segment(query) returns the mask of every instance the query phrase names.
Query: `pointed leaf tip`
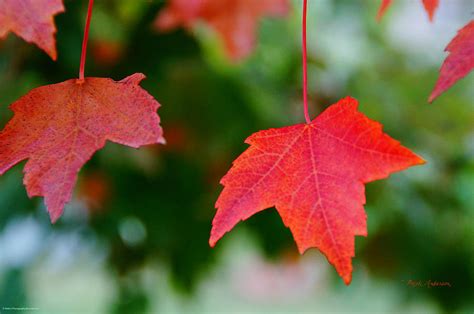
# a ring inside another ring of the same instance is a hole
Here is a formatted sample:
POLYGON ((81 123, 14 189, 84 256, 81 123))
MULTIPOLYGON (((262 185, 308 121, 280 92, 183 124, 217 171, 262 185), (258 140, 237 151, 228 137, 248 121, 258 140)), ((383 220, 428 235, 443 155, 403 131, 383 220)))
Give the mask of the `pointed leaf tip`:
POLYGON ((146 79, 146 76, 142 73, 135 73, 125 78, 120 81, 121 83, 138 85, 140 84, 142 80, 146 79))
POLYGON ((435 13, 439 5, 439 0, 422 0, 422 2, 426 12, 427 12, 429 19, 430 22, 433 22, 435 13))
POLYGON ((381 4, 378 11, 376 18, 379 23, 383 17, 384 16, 386 11, 387 11, 391 4, 392 0, 382 0, 381 4))

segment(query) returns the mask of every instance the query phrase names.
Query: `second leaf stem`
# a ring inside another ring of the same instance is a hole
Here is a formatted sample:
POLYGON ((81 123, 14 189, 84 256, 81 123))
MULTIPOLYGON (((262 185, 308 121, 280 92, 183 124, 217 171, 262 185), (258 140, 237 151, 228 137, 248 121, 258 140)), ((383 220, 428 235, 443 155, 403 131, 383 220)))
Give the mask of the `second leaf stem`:
POLYGON ((86 58, 87 50, 87 46, 89 34, 90 23, 92 15, 92 11, 94 3, 94 0, 89 0, 88 10, 87 12, 86 23, 84 32, 84 36, 82 46, 82 50, 80 62, 79 75, 79 79, 80 81, 84 81, 84 73, 86 58))
POLYGON ((302 47, 303 69, 303 88, 304 108, 304 112, 306 123, 309 124, 311 123, 311 119, 309 115, 308 104, 308 94, 307 90, 308 90, 307 67, 307 53, 306 32, 306 28, 307 6, 307 0, 303 0, 303 7, 302 30, 302 47))

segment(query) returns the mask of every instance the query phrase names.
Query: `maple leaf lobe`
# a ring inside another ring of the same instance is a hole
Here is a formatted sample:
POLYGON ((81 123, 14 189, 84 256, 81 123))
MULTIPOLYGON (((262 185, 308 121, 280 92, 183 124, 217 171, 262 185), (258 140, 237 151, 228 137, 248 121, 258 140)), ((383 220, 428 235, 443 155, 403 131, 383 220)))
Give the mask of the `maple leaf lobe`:
POLYGON ((471 21, 459 30, 457 34, 448 45, 445 50, 449 54, 443 63, 440 70, 440 75, 432 92, 429 98, 429 102, 433 102, 434 100, 458 81, 470 73, 474 67, 474 20, 471 21))
POLYGON ((424 163, 422 159, 382 132, 382 125, 369 119, 357 110, 358 104, 355 99, 348 97, 331 106, 309 124, 300 124, 283 128, 260 131, 250 136, 245 142, 251 146, 233 162, 233 166, 220 182, 224 187, 216 203, 217 212, 214 218, 209 243, 213 247, 218 240, 238 223, 267 208, 275 207, 286 226, 290 228, 300 253, 312 247, 319 248, 334 266, 346 284, 350 284, 352 272, 352 258, 355 254, 354 245, 354 236, 367 234, 365 213, 363 207, 365 203, 365 183, 384 178, 394 172, 399 171, 411 166, 424 163))
POLYGON ((22 160, 28 160, 24 168, 24 181, 29 197, 43 196, 53 224, 61 215, 65 204, 70 201, 79 170, 90 159, 94 153, 105 145, 106 140, 137 148, 144 145, 159 143, 164 143, 159 116, 155 113, 160 104, 138 85, 145 76, 141 74, 134 74, 119 82, 106 78, 87 78, 82 81, 75 79, 56 84, 44 86, 34 89, 11 105, 14 116, 0 133, 0 175, 22 160))
POLYGON ((26 41, 35 43, 40 48, 46 52, 53 60, 56 60, 57 54, 55 43, 55 37, 56 29, 53 18, 58 13, 64 12, 64 8, 62 0, 0 0, 0 38, 5 37, 9 32, 13 32, 26 41))

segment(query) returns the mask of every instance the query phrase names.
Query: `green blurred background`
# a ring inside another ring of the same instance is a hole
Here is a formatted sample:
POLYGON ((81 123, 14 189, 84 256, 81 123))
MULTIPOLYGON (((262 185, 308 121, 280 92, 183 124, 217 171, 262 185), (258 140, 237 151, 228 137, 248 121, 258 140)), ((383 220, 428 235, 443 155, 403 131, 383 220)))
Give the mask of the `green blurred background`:
MULTIPOLYGON (((246 61, 236 64, 228 62, 215 35, 202 25, 193 33, 180 30, 161 35, 150 26, 165 1, 125 0, 99 0, 94 7, 86 75, 121 79, 137 71, 148 75, 142 85, 163 105, 159 110, 168 144, 136 150, 110 143, 82 168, 73 201, 66 207, 64 216, 52 226, 41 199, 28 200, 22 181, 22 163, 0 178, 0 313, 4 307, 33 307, 35 313, 288 312, 474 312, 474 75, 466 77, 431 105, 426 102, 445 56, 443 49, 456 32, 472 18, 473 0, 442 0, 434 22, 430 24, 419 0, 397 0, 379 25, 375 20, 379 0, 310 0, 308 18, 310 102, 312 117, 348 94, 360 100, 360 111, 384 124, 386 132, 429 161, 425 166, 413 168, 367 186, 368 238, 357 237, 353 282, 346 287, 321 253, 313 249, 300 257, 289 231, 272 208, 239 225, 212 250, 207 243, 216 200, 221 188, 219 181, 246 146, 243 139, 258 130, 303 122, 300 28, 301 0, 294 0, 292 11, 286 19, 263 19, 260 25, 258 46, 246 61), (451 287, 413 287, 409 280, 449 282, 451 287)), ((12 35, 0 42, 0 127, 12 116, 7 106, 36 86, 60 82, 77 76, 87 1, 65 1, 66 13, 56 16, 58 61, 53 63, 45 53, 12 35)))

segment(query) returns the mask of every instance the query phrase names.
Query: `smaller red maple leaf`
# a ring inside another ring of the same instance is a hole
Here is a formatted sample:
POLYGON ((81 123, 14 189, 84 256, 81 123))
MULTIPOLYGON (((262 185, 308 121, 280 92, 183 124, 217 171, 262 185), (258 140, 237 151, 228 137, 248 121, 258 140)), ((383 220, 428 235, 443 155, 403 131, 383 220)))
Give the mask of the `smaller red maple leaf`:
POLYGON ((463 27, 452 40, 446 48, 445 51, 449 53, 449 55, 445 60, 440 70, 440 75, 435 87, 429 98, 429 102, 433 101, 440 95, 461 79, 470 73, 474 67, 474 20, 471 20, 468 24, 463 27))
POLYGON ((144 145, 159 143, 164 143, 159 117, 156 112, 160 104, 138 84, 146 77, 139 72, 118 82, 107 78, 86 78, 82 80, 72 79, 61 83, 44 86, 34 89, 11 105, 14 115, 0 133, 0 175, 21 161, 28 159, 24 169, 24 182, 29 196, 44 196, 46 205, 53 223, 62 215, 64 206, 71 198, 80 168, 91 158, 94 153, 105 145, 106 140, 137 148, 144 145))
POLYGON ((369 119, 357 110, 358 104, 355 99, 348 97, 332 105, 309 124, 303 124, 256 132, 245 141, 251 146, 233 162, 233 166, 220 182, 224 187, 216 203, 217 212, 214 218, 209 242, 212 246, 238 223, 267 208, 275 207, 286 226, 290 228, 300 253, 304 253, 308 248, 315 247, 326 255, 346 284, 350 284, 352 273, 352 258, 355 254, 354 239, 356 235, 363 236, 367 235, 366 216, 363 206, 365 202, 365 183, 385 178, 392 173, 414 165, 421 164, 425 162, 398 142, 382 132, 382 125, 369 119))
POLYGON ((58 13, 64 12, 64 8, 62 0, 0 0, 0 38, 5 37, 9 32, 13 32, 28 42, 32 42, 47 53, 55 61, 57 57, 55 42, 55 37, 56 29, 53 18, 58 13))
MULTIPOLYGON (((422 0, 423 5, 428 15, 430 21, 433 21, 434 15, 439 5, 439 0, 422 0)), ((392 0, 382 0, 377 16, 377 20, 381 20, 385 13, 391 5, 392 4, 392 0)))
POLYGON ((167 31, 180 26, 191 29, 199 22, 203 21, 209 25, 220 37, 223 42, 228 56, 234 60, 238 60, 249 55, 255 45, 257 28, 259 19, 266 15, 273 16, 282 16, 286 15, 289 9, 289 0, 221 0, 217 1, 213 0, 171 0, 166 8, 160 12, 155 21, 155 27, 162 31, 167 31))

